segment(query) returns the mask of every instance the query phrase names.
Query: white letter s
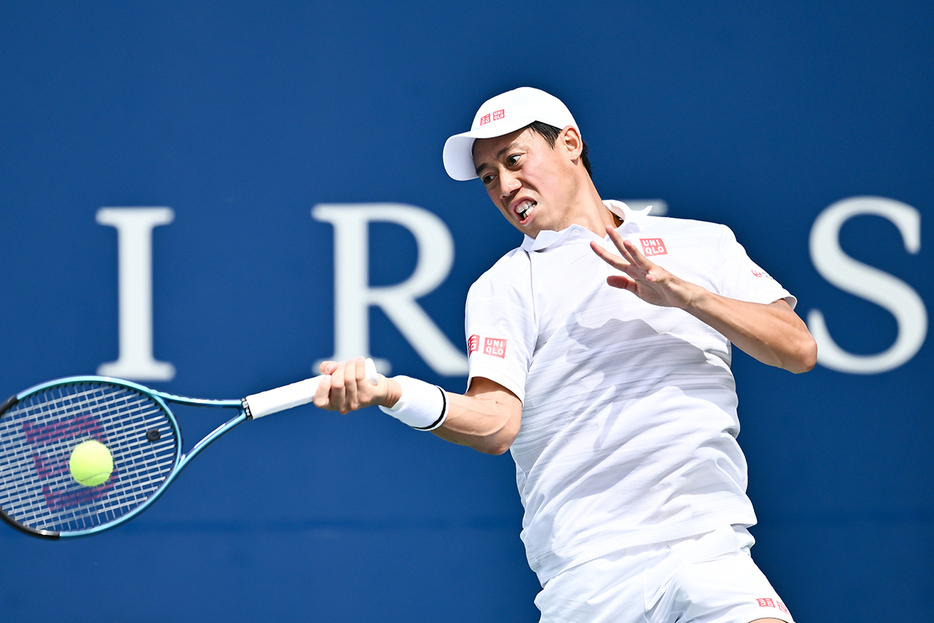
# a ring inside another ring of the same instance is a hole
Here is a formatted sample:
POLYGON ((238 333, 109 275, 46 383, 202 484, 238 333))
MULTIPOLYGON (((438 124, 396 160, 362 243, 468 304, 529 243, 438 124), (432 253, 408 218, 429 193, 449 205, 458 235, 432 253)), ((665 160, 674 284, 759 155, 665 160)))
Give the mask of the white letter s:
POLYGON ((808 312, 807 321, 810 330, 818 344, 818 362, 826 367, 843 372, 866 374, 879 373, 893 369, 905 363, 917 353, 925 340, 927 327, 927 315, 925 305, 916 291, 900 280, 880 270, 852 259, 844 253, 839 244, 839 232, 844 222, 854 216, 868 214, 882 216, 897 225, 908 253, 917 254, 920 248, 920 212, 913 207, 891 199, 879 197, 854 197, 836 202, 824 210, 814 222, 810 237, 810 254, 815 268, 827 281, 843 290, 875 303, 890 312, 897 321, 898 333, 894 344, 884 352, 873 355, 854 355, 843 350, 831 338, 822 313, 815 309, 808 312))

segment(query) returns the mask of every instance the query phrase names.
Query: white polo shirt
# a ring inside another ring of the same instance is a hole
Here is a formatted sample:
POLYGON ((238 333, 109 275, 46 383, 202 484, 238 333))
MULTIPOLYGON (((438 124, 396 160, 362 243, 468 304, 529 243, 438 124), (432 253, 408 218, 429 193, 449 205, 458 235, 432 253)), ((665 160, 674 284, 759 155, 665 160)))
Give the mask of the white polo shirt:
MULTIPOLYGON (((522 533, 530 565, 543 583, 567 567, 630 547, 673 540, 731 524, 753 525, 756 520, 746 489, 746 461, 735 439, 739 431, 729 340, 683 310, 652 306, 626 291, 606 285, 605 278, 616 271, 589 249, 589 241, 602 239, 583 227, 573 226, 560 232, 543 231, 503 257, 472 285, 466 301, 466 325, 471 377, 490 378, 515 393, 523 403, 522 426, 511 450, 516 465, 518 490, 525 510, 522 533)), ((649 216, 615 201, 606 204, 625 219, 618 231, 633 242, 651 260, 677 276, 726 297, 761 303, 795 299, 749 258, 728 227, 699 221, 649 216)), ((608 236, 601 244, 616 252, 608 236)))

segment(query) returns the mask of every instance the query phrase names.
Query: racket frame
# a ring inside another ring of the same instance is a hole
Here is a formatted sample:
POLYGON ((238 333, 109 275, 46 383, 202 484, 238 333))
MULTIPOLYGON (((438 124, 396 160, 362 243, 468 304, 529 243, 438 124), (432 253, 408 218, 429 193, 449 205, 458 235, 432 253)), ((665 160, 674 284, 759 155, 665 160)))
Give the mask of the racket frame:
POLYGON ((61 378, 34 386, 19 393, 5 401, 0 407, 0 418, 18 404, 33 395, 58 386, 89 384, 106 384, 130 389, 152 399, 162 409, 178 441, 173 465, 158 488, 136 507, 117 518, 87 529, 71 531, 55 531, 35 529, 19 523, 0 509, 0 518, 18 530, 31 535, 51 539, 73 538, 93 535, 118 526, 138 516, 156 501, 187 465, 190 461, 220 437, 251 417, 246 414, 245 400, 227 400, 192 398, 159 391, 127 380, 101 376, 86 375, 61 378), (237 414, 211 431, 187 451, 183 451, 183 435, 174 413, 168 403, 199 407, 227 408, 238 409, 237 414))
MULTIPOLYGON (((11 409, 30 396, 57 386, 88 384, 106 384, 131 390, 152 399, 165 415, 177 439, 173 465, 157 488, 137 506, 119 517, 87 529, 66 531, 55 531, 32 528, 19 523, 0 509, 0 518, 18 530, 31 535, 52 539, 83 537, 99 533, 120 525, 136 517, 154 503, 172 483, 191 460, 220 437, 245 421, 262 417, 311 402, 323 376, 314 377, 234 400, 193 398, 156 390, 128 380, 104 376, 83 375, 61 378, 36 385, 19 393, 0 404, 0 420, 11 409), (183 438, 181 429, 169 403, 195 407, 237 409, 237 415, 218 426, 199 441, 187 452, 183 451, 183 438)), ((365 363, 365 377, 374 385, 378 383, 378 374, 372 358, 366 358, 365 363)))

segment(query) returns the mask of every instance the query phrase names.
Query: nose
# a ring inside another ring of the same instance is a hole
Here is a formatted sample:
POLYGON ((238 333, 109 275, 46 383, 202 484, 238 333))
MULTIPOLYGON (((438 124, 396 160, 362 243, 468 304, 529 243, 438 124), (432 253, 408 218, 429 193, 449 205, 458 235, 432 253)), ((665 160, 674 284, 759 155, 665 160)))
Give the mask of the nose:
POLYGON ((500 171, 499 177, 500 181, 500 190, 501 196, 506 197, 512 195, 521 187, 521 183, 516 174, 508 170, 500 171))

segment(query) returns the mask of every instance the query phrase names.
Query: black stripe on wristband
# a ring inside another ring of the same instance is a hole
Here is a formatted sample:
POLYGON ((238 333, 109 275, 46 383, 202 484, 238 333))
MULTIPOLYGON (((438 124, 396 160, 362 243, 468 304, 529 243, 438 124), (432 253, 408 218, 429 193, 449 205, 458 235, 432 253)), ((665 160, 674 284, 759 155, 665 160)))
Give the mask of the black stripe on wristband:
POLYGON ((424 427, 412 427, 416 429, 414 430, 429 431, 433 430, 439 427, 445 420, 447 416, 448 406, 445 391, 439 386, 437 386, 442 396, 442 412, 438 419, 428 426, 424 427))

